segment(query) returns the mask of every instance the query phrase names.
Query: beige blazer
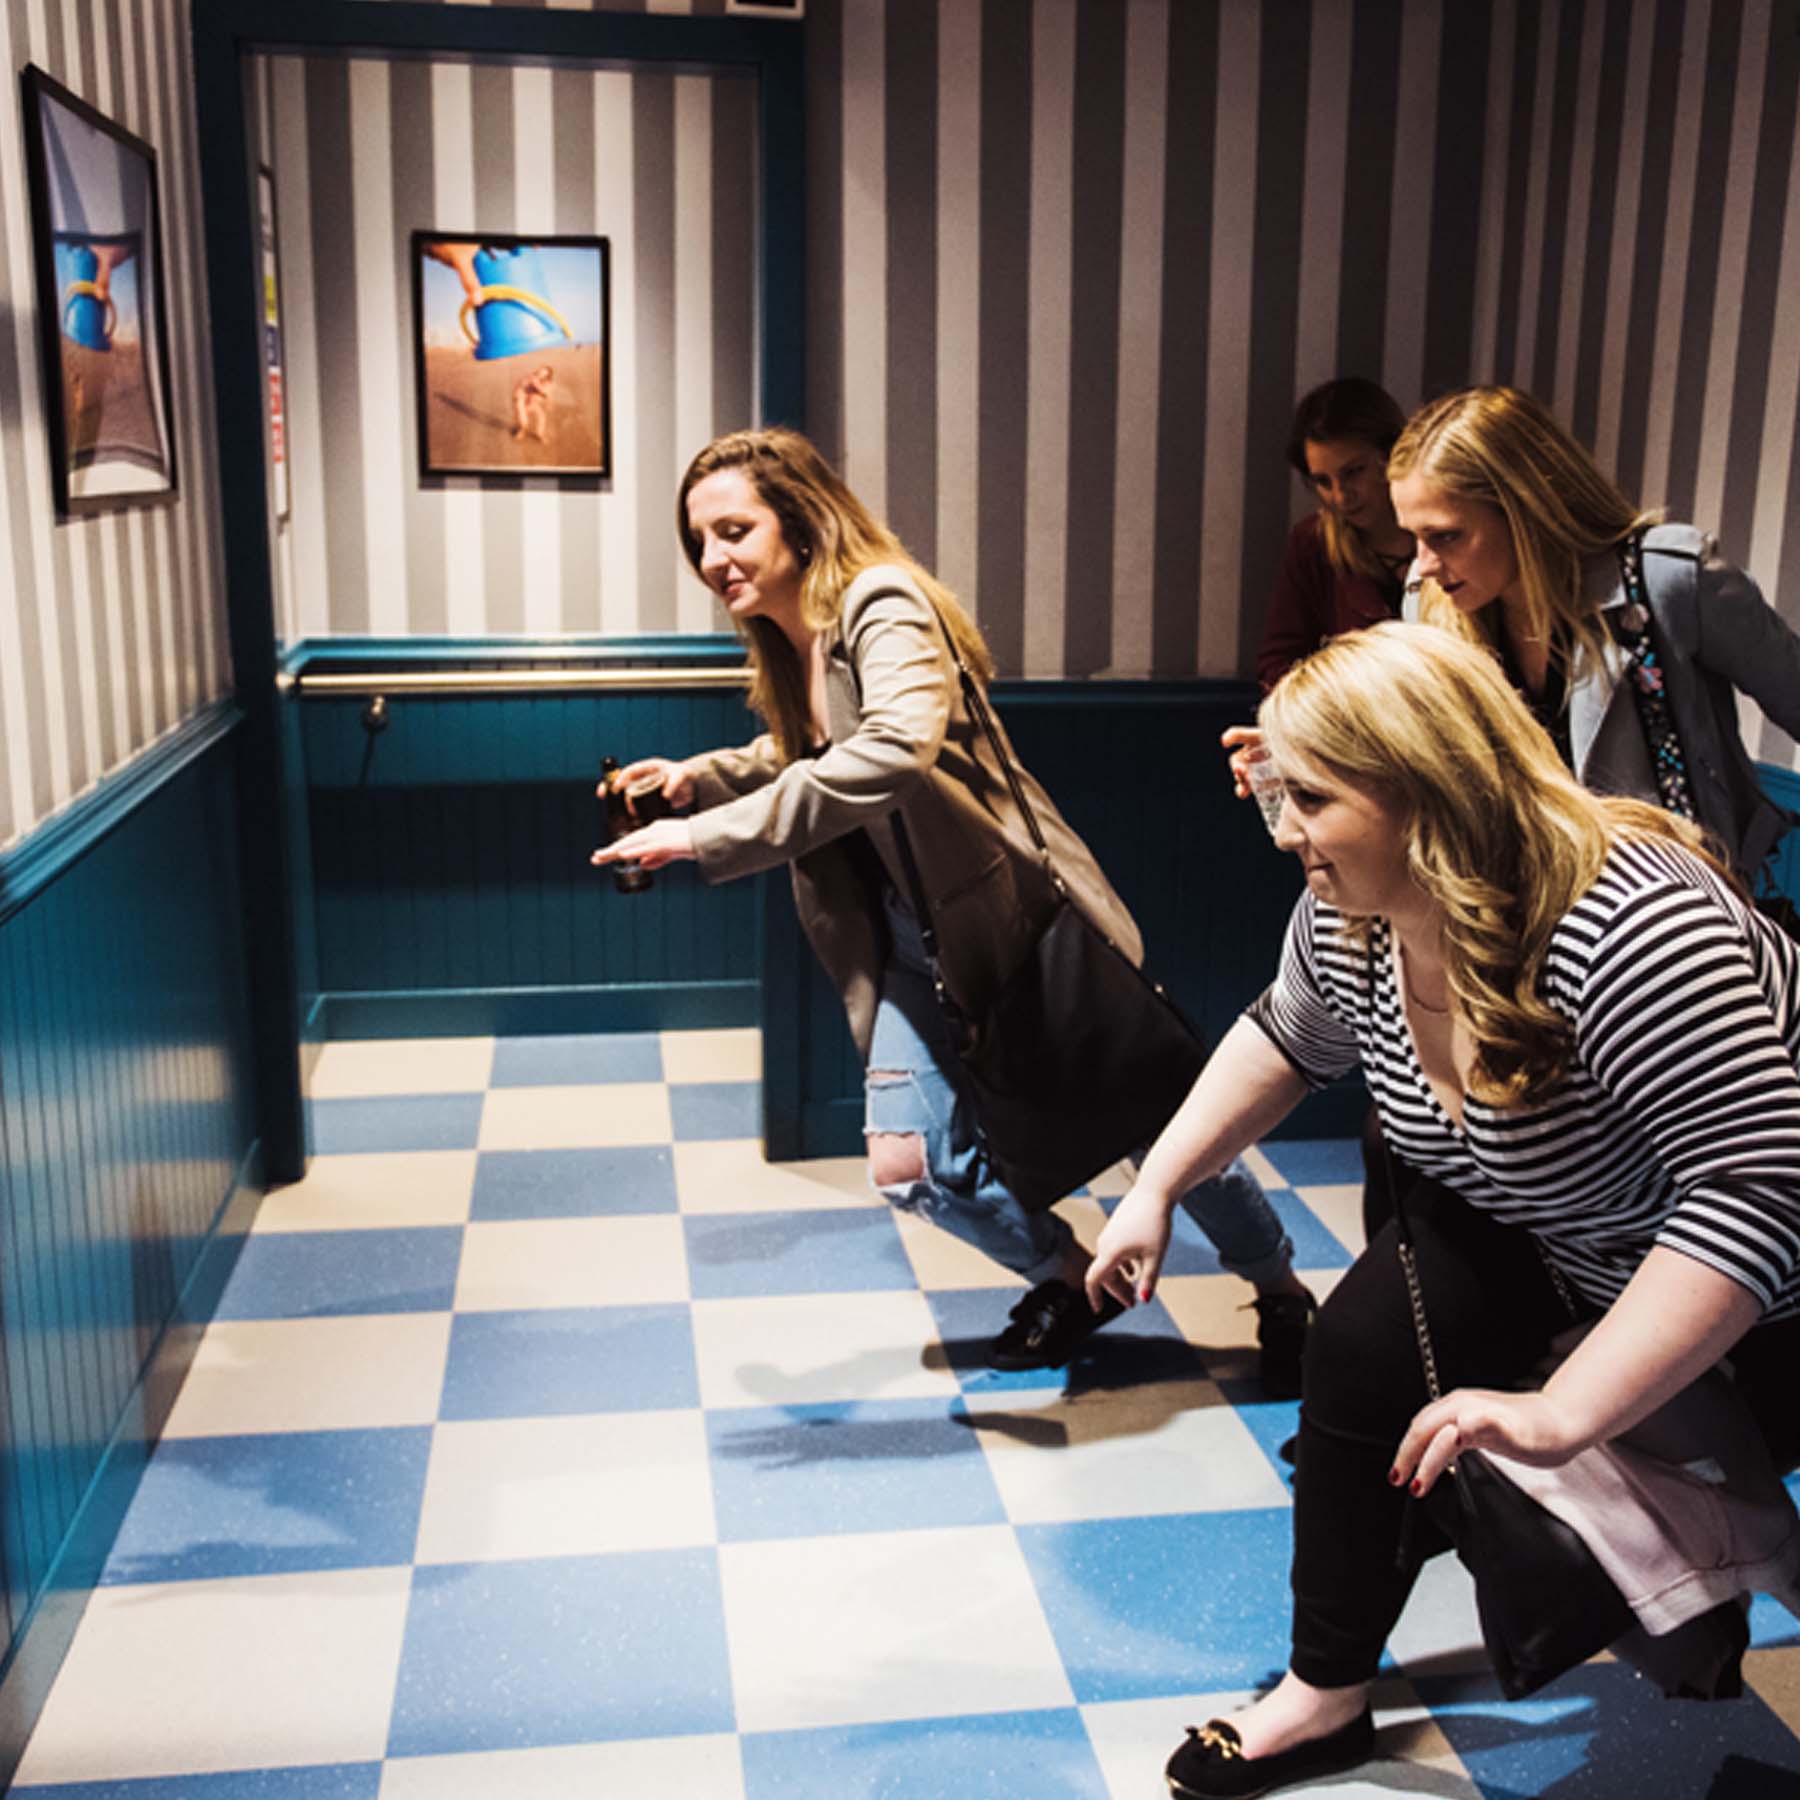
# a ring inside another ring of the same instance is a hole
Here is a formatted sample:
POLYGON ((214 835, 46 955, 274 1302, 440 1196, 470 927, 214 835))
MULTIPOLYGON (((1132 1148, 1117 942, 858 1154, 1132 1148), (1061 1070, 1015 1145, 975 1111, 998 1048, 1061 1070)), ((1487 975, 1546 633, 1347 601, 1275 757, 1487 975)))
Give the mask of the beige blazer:
MULTIPOLYGON (((979 1014, 1025 953, 1055 905, 1055 894, 982 729, 967 713, 949 646, 930 602, 903 568, 878 565, 857 577, 825 642, 830 743, 817 757, 781 766, 771 737, 689 759, 699 809, 692 822, 696 858, 707 881, 729 880, 789 862, 801 924, 844 1001, 853 1037, 866 1061, 888 948, 878 890, 845 837, 861 827, 900 894, 907 894, 889 821, 896 810, 903 816, 938 934, 946 985, 962 1009, 979 1014)), ((1136 962, 1143 953, 1138 929, 1084 844, 1014 757, 1014 766, 1058 872, 1080 910, 1136 962)))

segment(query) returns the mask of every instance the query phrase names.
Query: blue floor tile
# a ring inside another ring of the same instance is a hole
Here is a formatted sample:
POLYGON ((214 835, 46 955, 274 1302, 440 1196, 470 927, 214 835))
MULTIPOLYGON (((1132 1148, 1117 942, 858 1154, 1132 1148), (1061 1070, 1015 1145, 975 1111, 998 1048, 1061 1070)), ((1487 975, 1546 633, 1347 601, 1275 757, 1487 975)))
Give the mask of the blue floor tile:
POLYGON ((454 1318, 440 1416, 451 1421, 694 1407, 698 1404, 698 1383, 689 1307, 667 1304, 466 1313, 454 1318))
POLYGON ((1293 1260, 1296 1267, 1304 1269, 1343 1269, 1349 1267, 1354 1258, 1332 1231, 1324 1225, 1296 1193, 1278 1188, 1270 1191, 1268 1198, 1294 1245, 1293 1260))
POLYGON ((1363 1184, 1364 1174, 1360 1140, 1353 1138, 1281 1140, 1262 1144, 1261 1150, 1289 1186, 1363 1184))
POLYGON ((720 1541, 785 1538, 1002 1522, 1006 1515, 978 1439, 959 1409, 953 1415, 940 1400, 900 1400, 709 1411, 707 1426, 720 1541))
POLYGON ((1108 1791, 1078 1711, 1054 1710, 895 1722, 819 1730, 745 1734, 742 1743, 746 1800, 842 1800, 849 1795, 930 1796, 932 1800, 1013 1800, 1026 1793, 1034 1800, 1106 1800, 1108 1791))
POLYGON ((501 1087, 660 1081, 664 1077, 659 1035, 654 1033, 624 1034, 510 1037, 497 1039, 490 1086, 501 1087))
POLYGON ((1291 1511, 1270 1509, 1017 1527, 1017 1534, 1078 1704, 1257 1686, 1286 1669, 1289 1650, 1291 1511))
POLYGON ((861 1208, 686 1216, 683 1220, 692 1295, 699 1299, 810 1293, 914 1290, 918 1284, 891 1213, 888 1208, 861 1208))
POLYGON ((412 1560, 432 1435, 429 1426, 163 1439, 151 1459, 101 1577, 104 1585, 263 1575, 404 1564, 412 1560))
POLYGON ((472 1149, 476 1148, 485 1094, 464 1094, 309 1100, 312 1150, 320 1154, 472 1149))
POLYGON ((21 1800, 26 1796, 54 1797, 58 1800, 377 1800, 381 1779, 380 1763, 358 1763, 72 1783, 16 1785, 6 1791, 21 1800))
POLYGON ((678 1205, 671 1150, 665 1144, 608 1148, 483 1151, 477 1159, 470 1218, 483 1221, 606 1216, 676 1212, 678 1205))
POLYGON ((215 1314, 222 1319, 279 1319, 450 1310, 453 1305, 463 1235, 460 1226, 253 1234, 245 1243, 215 1314))
POLYGON ((1794 1800, 1800 1793, 1800 1742, 1753 1693, 1731 1703, 1671 1702, 1622 1663, 1589 1663, 1523 1701, 1506 1704, 1490 1678, 1449 1679, 1415 1672, 1412 1682, 1488 1800, 1540 1795, 1559 1800, 1616 1800, 1621 1794, 1713 1800, 1794 1800))
POLYGON ((762 1131, 760 1082, 670 1083, 669 1097, 674 1140, 678 1142, 759 1137, 762 1131))
POLYGON ((451 1753, 726 1731, 735 1723, 716 1551, 707 1548, 418 1568, 414 1575, 389 1741, 389 1756, 451 1753))

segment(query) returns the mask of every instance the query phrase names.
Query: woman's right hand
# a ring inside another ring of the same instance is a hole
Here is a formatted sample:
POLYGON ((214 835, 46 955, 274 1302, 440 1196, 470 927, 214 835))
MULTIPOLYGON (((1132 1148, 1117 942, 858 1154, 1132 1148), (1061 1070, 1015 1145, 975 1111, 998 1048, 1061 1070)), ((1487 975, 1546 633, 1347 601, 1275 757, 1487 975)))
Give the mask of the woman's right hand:
POLYGON ((1221 734, 1221 744, 1230 751, 1229 766, 1232 774, 1236 798, 1247 799, 1251 794, 1248 772, 1248 765, 1251 753, 1263 746, 1263 734, 1255 726, 1233 726, 1221 734))
POLYGON ((1101 1233, 1085 1281, 1089 1301, 1098 1311, 1102 1294, 1109 1294, 1126 1306, 1152 1299, 1170 1237, 1173 1208, 1157 1193, 1140 1185, 1133 1187, 1119 1203, 1101 1233))
POLYGON ((691 804, 695 795, 694 775, 684 762, 660 757, 649 757, 632 762, 621 770, 617 778, 622 786, 628 787, 645 779, 654 777, 660 780, 665 798, 672 809, 678 810, 691 804))

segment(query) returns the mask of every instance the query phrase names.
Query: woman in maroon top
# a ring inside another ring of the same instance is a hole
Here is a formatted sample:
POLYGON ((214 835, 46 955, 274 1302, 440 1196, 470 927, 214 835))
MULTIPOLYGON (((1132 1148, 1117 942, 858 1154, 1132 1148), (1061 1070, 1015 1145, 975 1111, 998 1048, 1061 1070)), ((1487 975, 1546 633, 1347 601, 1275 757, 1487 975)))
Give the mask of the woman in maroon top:
POLYGON ((1395 400, 1376 383, 1352 376, 1328 382, 1306 394, 1297 407, 1287 447, 1287 459, 1318 496, 1320 509, 1294 526, 1271 599, 1258 659, 1258 675, 1266 692, 1294 662, 1314 651, 1328 638, 1397 615, 1404 576, 1414 554, 1413 537, 1398 525, 1388 492, 1386 459, 1406 420, 1395 400))

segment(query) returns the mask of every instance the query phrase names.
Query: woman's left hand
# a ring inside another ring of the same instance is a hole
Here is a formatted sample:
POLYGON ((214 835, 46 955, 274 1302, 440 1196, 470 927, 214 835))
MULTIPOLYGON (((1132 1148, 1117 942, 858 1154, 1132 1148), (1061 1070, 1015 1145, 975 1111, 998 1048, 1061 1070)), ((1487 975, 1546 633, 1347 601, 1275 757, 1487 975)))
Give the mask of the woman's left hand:
POLYGON ((623 860, 634 860, 647 869, 653 870, 679 860, 691 860, 695 855, 690 824, 687 820, 670 818, 656 821, 595 850, 590 858, 592 865, 601 866, 623 860))
POLYGON ((1466 1449, 1495 1450, 1526 1464, 1549 1467, 1562 1464, 1586 1446, 1579 1433, 1551 1396, 1544 1392, 1521 1393, 1458 1388, 1417 1412, 1398 1449, 1390 1478, 1396 1486, 1410 1482, 1414 1493, 1427 1493, 1444 1470, 1466 1449))

